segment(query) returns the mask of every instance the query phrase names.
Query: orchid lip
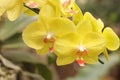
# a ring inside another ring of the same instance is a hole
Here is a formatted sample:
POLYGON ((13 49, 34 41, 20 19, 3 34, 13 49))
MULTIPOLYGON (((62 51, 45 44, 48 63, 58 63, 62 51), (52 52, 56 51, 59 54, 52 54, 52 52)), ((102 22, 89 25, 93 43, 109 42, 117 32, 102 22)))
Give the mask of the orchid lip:
POLYGON ((88 50, 83 46, 80 45, 77 50, 77 55, 81 57, 82 56, 88 54, 88 50))
POLYGON ((83 58, 77 58, 76 61, 77 62, 79 66, 85 66, 85 62, 83 58))
POLYGON ((50 43, 48 42, 53 43, 54 43, 55 39, 54 35, 49 33, 43 37, 45 38, 43 39, 44 43, 50 43))
POLYGON ((49 48, 50 53, 53 53, 54 51, 54 50, 53 46, 49 48))
POLYGON ((43 39, 44 43, 49 43, 49 52, 52 53, 53 53, 54 49, 53 44, 54 46, 55 39, 54 35, 50 33, 46 34, 48 35, 45 35, 43 39))

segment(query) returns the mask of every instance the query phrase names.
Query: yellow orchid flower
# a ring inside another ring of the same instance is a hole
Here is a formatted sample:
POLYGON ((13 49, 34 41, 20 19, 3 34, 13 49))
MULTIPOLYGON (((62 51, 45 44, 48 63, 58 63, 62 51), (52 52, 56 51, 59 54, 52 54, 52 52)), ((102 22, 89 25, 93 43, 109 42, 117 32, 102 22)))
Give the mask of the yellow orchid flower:
POLYGON ((54 18, 53 18, 46 23, 43 23, 43 22, 39 20, 38 22, 33 22, 32 24, 28 25, 28 27, 23 31, 23 35, 22 36, 25 43, 30 47, 36 49, 38 53, 44 53, 53 52, 53 47, 54 43, 56 40, 58 38, 64 35, 75 31, 75 26, 69 19, 65 18, 56 17, 54 18))
POLYGON ((75 0, 53 0, 55 1, 51 0, 48 0, 50 4, 51 3, 53 5, 56 10, 56 14, 59 16, 70 17, 75 14, 79 12, 78 6, 76 5, 75 0))
POLYGON ((33 14, 33 11, 29 10, 29 9, 24 7, 24 4, 30 8, 39 8, 39 9, 44 5, 45 5, 47 1, 45 0, 40 1, 42 0, 6 0, 8 1, 4 0, 0 0, 0 17, 6 10, 7 15, 9 20, 12 21, 16 20, 20 15, 22 12, 29 14, 33 14))
POLYGON ((22 5, 23 0, 0 0, 0 17, 6 10, 8 18, 8 19, 12 21, 16 19, 16 17, 17 19, 20 14, 22 10, 22 7, 23 3, 22 5))
POLYGON ((92 15, 91 13, 87 12, 84 14, 84 18, 85 20, 89 20, 89 21, 91 24, 93 28, 93 31, 99 33, 100 33, 100 35, 104 36, 104 37, 106 41, 106 47, 104 51, 103 52, 107 60, 109 59, 107 49, 111 50, 114 51, 112 50, 117 50, 118 49, 120 45, 118 44, 120 43, 119 38, 113 30, 109 27, 106 27, 103 31, 104 25, 104 24, 100 19, 96 20, 92 15))
MULTIPOLYGON (((77 5, 76 4, 74 0, 54 0, 56 1, 48 0, 8 0, 7 2, 2 0, 0 0, 1 4, 0 2, 0 17, 6 10, 8 18, 8 19, 12 21, 13 21, 19 17, 22 12, 27 13, 25 14, 33 15, 35 14, 32 10, 28 9, 29 8, 35 9, 35 8, 39 9, 44 8, 48 5, 54 8, 55 10, 55 15, 60 16, 70 17, 71 16, 74 14, 78 14, 77 13, 81 14, 81 12, 77 5), (8 4, 12 2, 12 4, 8 5, 8 4), (24 7, 25 5, 26 7, 24 7), (28 8, 26 8, 27 6, 28 8)), ((81 19, 81 15, 79 15, 79 19, 81 19)), ((44 12, 47 13, 49 12, 44 12)), ((73 21, 75 20, 74 18, 73 21)), ((38 11, 37 13, 39 13, 38 11)), ((78 18, 78 15, 77 16, 78 18)))
POLYGON ((69 64, 76 60, 77 62, 80 66, 84 66, 84 62, 85 63, 93 64, 98 61, 98 56, 102 51, 103 53, 103 51, 105 47, 105 41, 104 37, 95 32, 92 31, 93 28, 92 27, 88 20, 82 20, 82 21, 78 23, 76 27, 77 27, 77 32, 75 33, 71 33, 64 36, 60 38, 56 39, 56 41, 54 45, 55 53, 58 57, 57 58, 57 65, 64 65, 69 64))

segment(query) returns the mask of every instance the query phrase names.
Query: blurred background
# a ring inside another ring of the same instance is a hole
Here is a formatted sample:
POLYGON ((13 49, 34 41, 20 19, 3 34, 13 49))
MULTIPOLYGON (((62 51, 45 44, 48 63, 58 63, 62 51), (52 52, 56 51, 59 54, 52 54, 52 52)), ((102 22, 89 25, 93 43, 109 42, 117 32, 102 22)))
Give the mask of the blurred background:
MULTIPOLYGON (((104 62, 104 64, 100 64, 99 62, 94 65, 87 65, 84 67, 80 67, 75 63, 70 64, 65 66, 56 66, 55 62, 55 58, 56 58, 53 54, 39 55, 32 49, 28 47, 23 43, 21 34, 23 30, 27 25, 37 19, 35 18, 37 17, 32 17, 24 15, 22 15, 15 21, 11 22, 6 18, 6 14, 1 17, 0 24, 0 80, 120 80, 120 49, 116 50, 118 51, 110 52, 109 50, 110 60, 108 61, 106 61, 104 56, 102 55, 100 55, 100 59, 104 62)), ((82 9, 83 13, 87 11, 91 12, 96 18, 101 18, 106 26, 108 26, 112 28, 117 34, 120 38, 120 0, 76 0, 76 2, 79 6, 82 9)))

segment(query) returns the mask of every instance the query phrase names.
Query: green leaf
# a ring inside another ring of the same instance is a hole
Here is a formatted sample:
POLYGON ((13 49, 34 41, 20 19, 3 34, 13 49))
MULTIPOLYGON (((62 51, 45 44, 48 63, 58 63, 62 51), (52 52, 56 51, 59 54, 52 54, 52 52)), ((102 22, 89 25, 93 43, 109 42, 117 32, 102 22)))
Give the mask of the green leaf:
POLYGON ((52 80, 52 75, 51 71, 47 68, 48 67, 42 64, 38 64, 36 65, 38 68, 38 72, 41 76, 42 75, 43 78, 45 78, 45 80, 52 80))
POLYGON ((41 61, 39 56, 36 54, 32 52, 26 50, 20 49, 9 49, 11 50, 6 49, 4 50, 2 50, 3 56, 5 56, 5 57, 13 62, 18 63, 23 62, 27 62, 32 64, 36 64, 41 63, 43 62, 41 61))
POLYGON ((48 54, 47 57, 48 64, 51 64, 55 62, 55 55, 53 54, 48 54))
POLYGON ((21 16, 19 16, 21 17, 16 20, 12 22, 7 20, 3 23, 2 27, 0 27, 0 41, 3 41, 9 38, 15 34, 21 32, 24 27, 35 19, 34 17, 31 17, 23 15, 21 16))
POLYGON ((4 41, 4 43, 3 43, 1 48, 4 49, 10 49, 17 48, 21 48, 26 46, 23 42, 21 35, 21 32, 20 34, 16 34, 12 37, 4 41))

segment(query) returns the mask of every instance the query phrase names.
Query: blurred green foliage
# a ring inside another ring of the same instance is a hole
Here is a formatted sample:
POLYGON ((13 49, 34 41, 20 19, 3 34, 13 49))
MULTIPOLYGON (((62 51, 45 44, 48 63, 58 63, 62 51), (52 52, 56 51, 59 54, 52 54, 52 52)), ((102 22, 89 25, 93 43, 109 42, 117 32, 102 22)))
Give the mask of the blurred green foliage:
POLYGON ((77 0, 78 2, 78 4, 81 8, 83 12, 89 11, 90 12, 95 16, 98 18, 103 18, 101 19, 105 21, 103 22, 106 22, 107 26, 109 24, 117 23, 120 22, 120 0, 83 0, 86 1, 84 4, 79 2, 82 0, 77 0))
MULTIPOLYGON (((22 73, 29 74, 31 76, 32 76, 31 73, 34 75, 36 74, 40 74, 45 80, 52 80, 52 75, 51 71, 50 71, 48 66, 44 64, 43 63, 38 55, 33 51, 25 45, 22 39, 22 32, 25 27, 30 23, 36 20, 36 17, 31 17, 23 15, 15 21, 12 22, 7 20, 6 18, 3 18, 0 24, 0 54, 4 56, 6 58, 11 61, 15 64, 18 65, 22 65, 18 67, 21 67, 23 69, 22 73), (26 72, 23 71, 25 70, 26 72)), ((7 66, 3 64, 6 68, 7 66)), ((9 63, 6 65, 10 65, 9 63)), ((40 76, 40 78, 38 80, 42 78, 40 76)), ((0 61, 2 61, 1 58, 0 61)), ((1 70, 1 65, 0 68, 1 70)), ((34 80, 33 78, 32 80, 34 80)))

